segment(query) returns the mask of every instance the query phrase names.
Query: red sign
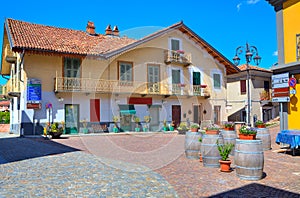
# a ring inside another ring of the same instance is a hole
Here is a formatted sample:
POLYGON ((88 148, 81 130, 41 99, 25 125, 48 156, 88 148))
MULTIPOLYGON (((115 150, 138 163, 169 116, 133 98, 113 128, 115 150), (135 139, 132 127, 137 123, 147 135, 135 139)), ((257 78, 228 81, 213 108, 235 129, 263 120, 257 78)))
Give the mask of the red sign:
POLYGON ((128 101, 128 104, 143 104, 152 105, 152 98, 142 98, 134 97, 130 97, 128 101))
POLYGON ((289 87, 285 87, 281 88, 276 88, 272 89, 272 97, 289 97, 290 93, 289 92, 289 87))
POLYGON ((292 77, 290 79, 289 77, 289 82, 288 83, 290 87, 295 88, 295 87, 297 83, 297 82, 296 78, 292 77))
POLYGON ((41 109, 41 104, 39 103, 27 103, 27 109, 41 109))

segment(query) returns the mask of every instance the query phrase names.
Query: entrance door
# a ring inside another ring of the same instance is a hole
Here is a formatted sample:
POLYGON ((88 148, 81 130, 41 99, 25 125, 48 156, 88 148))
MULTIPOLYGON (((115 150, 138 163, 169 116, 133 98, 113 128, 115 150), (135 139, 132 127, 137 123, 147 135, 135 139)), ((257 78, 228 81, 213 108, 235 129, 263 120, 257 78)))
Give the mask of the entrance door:
POLYGON ((221 122, 220 118, 220 114, 221 106, 214 106, 214 123, 216 124, 220 124, 221 122))
POLYGON ((150 130, 153 131, 159 131, 159 107, 153 106, 149 108, 150 118, 151 116, 150 126, 150 130))
POLYGON ((93 122, 100 122, 100 99, 90 99, 90 121, 93 122))
POLYGON ((65 120, 66 134, 77 134, 79 130, 79 104, 66 104, 65 107, 65 120))
POLYGON ((181 121, 181 106, 179 105, 172 105, 172 121, 174 121, 175 126, 179 126, 179 125, 181 121))
POLYGON ((194 123, 196 123, 200 124, 202 120, 202 113, 201 115, 202 110, 202 106, 200 105, 195 105, 193 106, 194 110, 194 123))

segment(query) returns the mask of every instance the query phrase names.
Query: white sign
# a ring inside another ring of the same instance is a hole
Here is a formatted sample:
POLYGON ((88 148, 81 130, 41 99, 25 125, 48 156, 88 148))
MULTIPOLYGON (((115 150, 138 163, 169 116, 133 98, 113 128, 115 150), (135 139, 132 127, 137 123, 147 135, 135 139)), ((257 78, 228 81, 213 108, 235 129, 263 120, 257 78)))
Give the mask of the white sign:
POLYGON ((272 75, 272 88, 278 88, 289 87, 289 83, 288 85, 289 79, 289 73, 281 73, 283 74, 272 75))
POLYGON ((272 98, 272 102, 290 102, 290 98, 288 97, 275 97, 277 98, 272 98))

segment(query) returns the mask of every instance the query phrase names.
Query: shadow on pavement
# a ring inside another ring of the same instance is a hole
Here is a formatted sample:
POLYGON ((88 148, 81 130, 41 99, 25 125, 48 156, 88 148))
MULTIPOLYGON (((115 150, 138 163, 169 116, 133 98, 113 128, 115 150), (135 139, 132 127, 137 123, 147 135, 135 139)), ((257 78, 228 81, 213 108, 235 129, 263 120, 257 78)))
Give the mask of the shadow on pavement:
POLYGON ((252 183, 235 189, 218 194, 210 196, 210 198, 216 198, 223 197, 221 198, 238 197, 248 197, 246 198, 253 197, 274 197, 278 198, 283 197, 296 197, 298 198, 300 195, 296 193, 290 192, 285 190, 272 187, 256 183, 252 183))
POLYGON ((49 140, 42 138, 43 137, 37 138, 24 138, 16 137, 14 138, 0 138, 0 164, 3 164, 18 161, 45 156, 65 153, 70 152, 80 151, 81 150, 71 147, 49 140))

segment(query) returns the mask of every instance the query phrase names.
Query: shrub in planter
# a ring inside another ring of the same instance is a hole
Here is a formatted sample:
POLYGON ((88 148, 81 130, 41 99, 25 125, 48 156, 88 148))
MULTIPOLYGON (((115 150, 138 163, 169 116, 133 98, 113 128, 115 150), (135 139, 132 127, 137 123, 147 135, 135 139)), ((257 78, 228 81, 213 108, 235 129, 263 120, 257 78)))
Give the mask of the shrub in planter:
POLYGON ((215 124, 211 124, 207 126, 206 130, 206 134, 212 135, 216 135, 219 134, 220 126, 219 126, 215 124))
POLYGON ((225 122, 224 125, 224 129, 227 130, 234 130, 234 123, 232 122, 225 122))
POLYGON ((193 123, 192 125, 191 123, 190 129, 191 127, 191 132, 197 132, 199 128, 199 124, 195 123, 193 123))
POLYGON ((255 123, 255 126, 258 128, 265 128, 266 126, 266 124, 262 121, 261 120, 257 120, 255 123))

